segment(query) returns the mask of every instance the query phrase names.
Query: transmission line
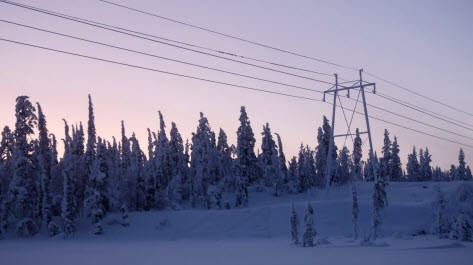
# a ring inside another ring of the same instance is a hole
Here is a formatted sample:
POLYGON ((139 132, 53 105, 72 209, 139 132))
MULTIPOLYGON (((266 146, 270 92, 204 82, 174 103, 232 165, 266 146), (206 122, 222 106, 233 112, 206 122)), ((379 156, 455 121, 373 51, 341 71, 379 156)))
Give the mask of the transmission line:
MULTIPOLYGON (((430 116, 448 123, 453 124, 457 126, 461 127, 470 131, 473 131, 473 129, 471 128, 469 128, 459 123, 451 121, 451 120, 443 118, 422 110, 413 106, 403 103, 396 99, 387 97, 383 95, 377 95, 380 97, 390 101, 414 110, 424 114, 430 116)), ((463 123, 464 125, 464 122, 460 122, 463 123)))
MULTIPOLYGON (((261 81, 285 86, 318 93, 322 93, 324 92, 312 89, 280 82, 265 79, 233 72, 223 70, 219 69, 191 63, 170 58, 147 53, 134 50, 113 45, 82 38, 61 33, 31 26, 10 21, 0 19, 1 22, 7 23, 23 27, 53 34, 65 37, 79 40, 91 43, 113 48, 130 52, 148 56, 171 61, 202 68, 234 75, 252 79, 261 81)), ((376 106, 375 105, 367 104, 372 107, 401 117, 436 129, 469 139, 473 139, 473 138, 466 136, 440 128, 440 127, 431 125, 420 121, 416 121, 410 118, 393 112, 376 106)), ((350 125, 353 118, 352 115, 350 122, 350 125)))
POLYGON ((387 83, 391 85, 404 90, 410 93, 414 94, 423 98, 441 105, 473 117, 473 114, 470 113, 442 102, 440 101, 421 94, 412 90, 397 84, 393 82, 387 80, 383 78, 367 72, 364 72, 368 75, 372 77, 387 83))
POLYGON ((6 20, 0 19, 0 23, 1 22, 7 23, 31 29, 48 33, 60 36, 78 40, 95 44, 107 47, 126 51, 147 56, 161 59, 170 61, 201 68, 224 73, 256 80, 271 83, 303 90, 319 93, 323 93, 322 91, 280 82, 238 73, 224 70, 220 69, 192 63, 184 61, 171 58, 148 53, 132 49, 126 48, 92 40, 74 36, 66 34, 48 30, 27 25, 6 20))
POLYGON ((67 17, 72 19, 79 20, 98 25, 116 29, 137 34, 158 39, 191 47, 209 51, 219 54, 224 55, 230 56, 253 61, 267 64, 290 69, 295 70, 316 74, 326 76, 333 76, 332 74, 324 73, 323 72, 306 69, 299 67, 269 61, 255 58, 238 54, 231 52, 219 50, 185 42, 150 34, 132 30, 108 24, 77 17, 36 7, 26 5, 17 3, 11 1, 7 1, 1 0, 0 2, 2 2, 20 7, 35 9, 35 10, 50 14, 67 17))
MULTIPOLYGON (((224 51, 206 47, 200 45, 179 41, 150 34, 136 31, 112 25, 99 22, 96 22, 85 19, 72 16, 51 11, 47 11, 49 12, 62 15, 73 18, 85 21, 112 28, 123 30, 129 32, 136 33, 141 35, 155 38, 184 45, 209 51, 225 55, 263 63, 295 70, 321 75, 328 76, 333 76, 332 74, 324 73, 323 72, 306 69, 300 67, 292 66, 280 63, 273 62, 252 57, 246 56, 232 52, 224 51)), ((46 11, 45 9, 36 8, 39 10, 46 11)))
POLYGON ((202 81, 235 87, 242 88, 250 90, 279 95, 302 99, 314 101, 323 102, 322 100, 301 96, 284 93, 256 88, 240 85, 198 77, 177 73, 162 70, 131 64, 121 62, 82 54, 70 52, 62 50, 46 47, 8 39, 0 38, 1 41, 3 41, 21 45, 50 51, 89 59, 99 61, 105 62, 113 64, 125 66, 133 68, 151 71, 171 75, 192 79, 202 81))
MULTIPOLYGON (((321 101, 323 100, 308 97, 279 92, 235 84, 203 78, 177 73, 162 70, 130 64, 112 60, 80 54, 52 48, 21 42, 3 38, 0 38, 1 41, 3 41, 16 44, 40 49, 74 56, 93 60, 105 62, 117 65, 126 66, 132 68, 144 70, 166 74, 181 77, 212 83, 254 91, 278 95, 299 99, 309 100, 315 102, 323 102, 328 104, 333 105, 332 103, 321 101)), ((428 133, 405 126, 389 121, 376 117, 371 115, 370 118, 408 130, 412 131, 449 142, 473 148, 473 145, 463 143, 453 140, 428 133)), ((365 114, 358 111, 354 112, 360 115, 364 115, 365 114)))
MULTIPOLYGON (((278 51, 284 53, 328 64, 344 68, 346 69, 358 71, 358 69, 344 65, 325 60, 320 59, 290 51, 282 49, 269 45, 246 39, 228 34, 220 32, 196 25, 160 15, 135 8, 114 2, 106 0, 97 0, 97 1, 118 7, 165 20, 175 23, 201 30, 211 33, 248 43, 262 47, 278 51)), ((447 104, 440 101, 421 94, 405 87, 399 85, 393 82, 387 80, 365 71, 366 74, 380 80, 399 88, 426 99, 441 105, 460 112, 473 117, 473 114, 447 104)))
POLYGON ((223 33, 206 28, 198 26, 167 17, 134 8, 109 1, 103 0, 97 0, 99 1, 108 4, 127 9, 136 12, 151 16, 169 21, 183 25, 201 30, 222 36, 241 41, 262 47, 267 48, 281 52, 299 57, 316 61, 323 63, 332 65, 340 67, 347 69, 354 70, 358 71, 358 69, 351 67, 324 60, 317 58, 278 48, 268 45, 246 39, 223 33))
POLYGON ((138 35, 107 27, 99 25, 94 22, 93 23, 70 17, 57 13, 53 13, 49 11, 44 11, 37 8, 26 5, 20 4, 10 1, 4 0, 0 0, 0 2, 23 8, 37 12, 69 20, 99 28, 134 37, 177 48, 182 49, 189 51, 222 59, 258 68, 283 74, 300 78, 317 82, 332 85, 332 83, 322 80, 299 75, 271 68, 249 63, 242 61, 229 58, 189 48, 149 38, 138 35))
POLYGON ((414 119, 404 115, 399 114, 395 112, 384 109, 380 107, 375 106, 371 104, 366 104, 369 106, 376 109, 389 113, 393 115, 398 116, 411 121, 422 124, 426 126, 440 130, 454 135, 473 140, 473 137, 468 136, 451 131, 441 128, 437 126, 433 125, 417 120, 414 119))
POLYGON ((417 111, 419 111, 418 109, 425 111, 450 120, 454 121, 458 123, 462 123, 470 127, 473 127, 473 125, 468 123, 464 121, 461 121, 456 119, 434 111, 421 107, 400 99, 384 93, 378 92, 375 93, 371 93, 380 97, 389 100, 400 105, 404 106, 402 103, 406 104, 412 107, 417 111))

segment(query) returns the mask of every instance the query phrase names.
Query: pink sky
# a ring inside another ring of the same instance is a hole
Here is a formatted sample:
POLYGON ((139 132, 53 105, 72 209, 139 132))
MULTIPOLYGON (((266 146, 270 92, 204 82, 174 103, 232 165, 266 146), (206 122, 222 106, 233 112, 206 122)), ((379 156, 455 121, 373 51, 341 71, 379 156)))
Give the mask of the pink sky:
MULTIPOLYGON (((471 70, 473 39, 472 19, 473 5, 468 1, 297 1, 150 1, 115 0, 121 3, 234 35, 350 66, 359 67, 418 92, 469 112, 473 113, 471 85, 473 81, 471 70)), ((184 138, 190 138, 191 132, 195 130, 200 111, 204 113, 215 131, 222 127, 228 134, 230 143, 235 143, 240 105, 246 105, 259 146, 263 123, 269 122, 273 132, 277 132, 282 136, 287 158, 297 153, 301 141, 315 148, 317 127, 321 125, 323 115, 331 116, 330 106, 319 103, 254 92, 83 59, 0 42, 0 89, 0 126, 14 126, 14 102, 17 95, 28 94, 33 102, 40 102, 47 117, 49 129, 59 138, 63 137, 62 117, 72 124, 87 121, 87 93, 93 96, 98 133, 107 139, 120 134, 120 120, 125 120, 128 135, 134 130, 143 146, 146 140, 146 128, 158 129, 158 110, 162 111, 169 130, 171 121, 175 122, 184 138)), ((18 2, 72 15, 231 52, 329 73, 337 73, 345 79, 357 79, 356 72, 280 53, 131 12, 92 0, 76 1, 30 1, 22 0, 18 2)), ((322 90, 329 89, 326 85, 236 64, 101 30, 9 6, 2 3, 0 7, 1 19, 8 20, 160 55, 291 84, 322 90)), ((265 89, 319 98, 320 95, 192 67, 85 43, 0 23, 1 37, 164 70, 265 89)), ((384 128, 398 136, 403 161, 414 144, 419 148, 428 146, 435 164, 447 169, 452 163, 456 164, 460 145, 446 142, 372 120, 373 140, 376 149, 380 151, 384 128)), ((380 91, 473 125, 473 117, 443 107, 381 82, 377 82, 380 91)), ((370 103, 473 138, 472 131, 433 119, 368 94, 370 103)), ((472 145, 473 141, 435 130, 370 108, 370 114, 388 119, 406 126, 472 145)), ((342 113, 338 111, 336 133, 345 133, 345 128, 342 113)), ((473 148, 465 147, 467 162, 473 164, 473 148)), ((354 126, 364 126, 362 117, 356 117, 354 126)), ((303 74, 333 82, 330 78, 303 74)), ((368 81, 378 81, 365 76, 368 81)))

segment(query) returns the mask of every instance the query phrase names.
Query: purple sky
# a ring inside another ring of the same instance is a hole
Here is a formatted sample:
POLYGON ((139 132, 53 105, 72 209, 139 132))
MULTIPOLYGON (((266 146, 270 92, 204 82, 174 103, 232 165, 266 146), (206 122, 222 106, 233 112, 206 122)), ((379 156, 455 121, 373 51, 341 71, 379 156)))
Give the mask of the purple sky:
MULTIPOLYGON (((473 59, 473 36, 472 19, 473 5, 471 1, 268 1, 143 1, 117 0, 117 2, 219 31, 315 57, 365 70, 473 114, 471 63, 473 59)), ((246 105, 259 146, 263 123, 269 122, 272 130, 282 136, 287 158, 295 155, 301 142, 314 147, 316 143, 316 128, 321 125, 323 115, 331 116, 330 106, 319 103, 260 93, 103 63, 0 42, 0 89, 0 126, 14 125, 14 103, 17 95, 28 94, 33 102, 40 102, 47 117, 49 129, 59 137, 63 137, 62 117, 73 124, 80 121, 87 122, 87 93, 93 96, 98 133, 107 139, 120 134, 120 121, 125 120, 128 135, 134 130, 144 146, 146 139, 146 128, 158 129, 158 110, 162 111, 169 130, 171 121, 175 121, 184 138, 188 138, 195 129, 200 112, 205 113, 214 131, 221 127, 228 133, 230 143, 235 143, 240 105, 246 105)), ((344 79, 358 79, 357 72, 284 54, 128 11, 93 0, 71 1, 32 1, 17 0, 22 3, 212 48, 329 73, 337 73, 344 79)), ((0 3, 0 18, 8 20, 160 55, 291 84, 322 90, 329 89, 327 85, 237 64, 86 26, 0 3)), ((219 73, 58 37, 10 25, 0 22, 1 37, 149 67, 248 86, 317 98, 322 98, 317 94, 219 73)), ((414 144, 419 148, 429 146, 434 164, 447 168, 457 161, 460 145, 446 142, 376 121, 371 119, 375 148, 380 151, 384 127, 398 137, 403 161, 414 144)), ((435 111, 473 125, 473 117, 446 108, 369 77, 365 76, 366 81, 376 81, 378 91, 435 111)), ((472 131, 420 114, 369 94, 367 102, 472 138, 472 131)), ((368 113, 406 126, 472 145, 473 141, 420 125, 371 108, 368 113)), ((346 128, 342 113, 338 111, 336 133, 344 133, 346 128)), ((465 147, 467 162, 473 164, 473 148, 465 147)), ((333 82, 333 78, 294 72, 300 74, 333 82)), ((355 116, 354 126, 365 126, 362 117, 355 116)), ((346 101, 344 105, 349 107, 353 104, 346 101)))

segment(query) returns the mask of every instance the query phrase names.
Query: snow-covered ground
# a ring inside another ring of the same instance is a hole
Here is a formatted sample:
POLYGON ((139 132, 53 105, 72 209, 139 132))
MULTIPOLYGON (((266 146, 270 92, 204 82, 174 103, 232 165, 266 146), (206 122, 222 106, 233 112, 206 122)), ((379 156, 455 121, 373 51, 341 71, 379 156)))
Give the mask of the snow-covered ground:
MULTIPOLYGON (((435 185, 439 185, 448 194, 453 194, 460 183, 391 183, 387 188, 389 205, 383 214, 384 222, 382 226, 383 237, 368 244, 360 244, 359 240, 352 240, 351 211, 351 190, 347 187, 334 188, 327 194, 322 190, 314 190, 309 194, 287 195, 276 198, 266 193, 250 192, 250 207, 246 209, 210 210, 159 211, 144 213, 130 213, 130 227, 122 227, 118 222, 118 214, 107 217, 104 235, 96 236, 85 231, 92 231, 86 222, 81 223, 76 239, 66 240, 59 238, 48 239, 39 237, 28 239, 10 239, 0 240, 0 264, 142 264, 365 264, 456 264, 473 264, 473 244, 445 239, 437 239, 435 235, 430 235, 434 218, 435 185), (289 243, 289 219, 291 199, 294 203, 301 221, 307 199, 311 201, 315 211, 314 219, 319 243, 315 248, 302 248, 289 243)), ((370 199, 372 192, 372 183, 357 183, 360 209, 360 234, 368 233, 372 214, 370 199)))

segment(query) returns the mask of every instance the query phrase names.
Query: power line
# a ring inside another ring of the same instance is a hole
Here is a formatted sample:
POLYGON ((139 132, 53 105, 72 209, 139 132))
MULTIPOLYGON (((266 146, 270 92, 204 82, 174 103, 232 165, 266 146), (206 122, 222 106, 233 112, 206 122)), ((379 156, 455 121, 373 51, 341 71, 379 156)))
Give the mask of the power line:
POLYGON ((115 29, 102 26, 94 22, 93 23, 85 21, 80 19, 76 19, 69 16, 38 9, 38 8, 26 5, 20 4, 10 1, 4 0, 0 0, 0 2, 23 8, 37 12, 69 20, 99 28, 134 37, 177 48, 186 50, 197 53, 214 57, 250 66, 291 76, 326 84, 332 85, 332 83, 322 80, 299 75, 271 68, 249 63, 217 55, 212 54, 189 48, 149 38, 130 33, 115 29))
MULTIPOLYGON (((77 17, 65 14, 43 9, 36 7, 15 3, 20 6, 30 7, 41 11, 63 16, 87 22, 107 27, 121 30, 137 34, 162 40, 192 47, 213 52, 215 53, 239 58, 263 63, 286 68, 315 74, 327 76, 333 76, 333 74, 325 73, 318 71, 311 70, 303 68, 270 61, 265 60, 242 55, 231 52, 210 48, 199 45, 186 42, 180 41, 155 35, 132 30, 108 24, 77 17)), ((0 1, 7 3, 7 2, 14 3, 10 1, 0 1)))
POLYGON ((299 57, 316 61, 323 63, 332 65, 340 67, 347 69, 354 70, 358 71, 358 69, 351 67, 324 60, 317 58, 278 48, 265 44, 238 37, 213 30, 177 20, 159 15, 127 6, 116 3, 110 1, 102 0, 97 0, 99 1, 108 4, 127 9, 136 12, 144 14, 176 23, 190 27, 208 32, 222 36, 237 40, 255 45, 262 47, 267 48, 281 52, 299 57))
MULTIPOLYGON (((469 128, 459 123, 454 122, 450 120, 437 116, 409 105, 401 102, 395 99, 390 98, 382 95, 378 95, 378 96, 390 101, 406 107, 417 111, 424 114, 435 118, 443 121, 463 128, 470 131, 473 131, 473 129, 471 128, 469 128)), ((460 123, 465 123, 463 122, 462 122, 460 123)))
POLYGON ((70 55, 108 63, 125 66, 133 68, 161 73, 171 75, 192 79, 202 81, 235 87, 256 91, 273 94, 308 100, 320 102, 324 102, 322 100, 301 96, 284 93, 262 89, 245 86, 219 81, 203 78, 182 74, 167 71, 146 67, 116 61, 92 56, 85 55, 47 47, 31 44, 23 42, 0 38, 1 41, 3 41, 31 47, 55 52, 70 55))
MULTIPOLYGON (((328 104, 333 105, 332 103, 321 101, 323 100, 318 99, 273 91, 257 88, 245 86, 224 82, 177 73, 151 68, 120 62, 112 60, 95 57, 51 48, 17 41, 1 38, 0 40, 3 41, 16 44, 40 49, 68 55, 99 61, 105 62, 117 65, 126 66, 132 68, 150 71, 197 80, 212 83, 254 91, 272 94, 294 98, 307 100, 315 102, 323 102, 328 104)), ((384 122, 388 124, 402 128, 422 134, 449 142, 473 148, 473 145, 463 143, 428 133, 408 127, 392 122, 373 116, 368 116, 373 119, 384 122)), ((356 111, 354 112, 360 115, 364 115, 363 113, 356 111)))
POLYGON ((454 135, 473 140, 473 137, 466 136, 455 132, 444 129, 437 126, 426 123, 400 114, 375 106, 371 104, 366 104, 369 106, 373 108, 378 109, 385 112, 389 113, 393 115, 398 116, 411 121, 422 124, 426 126, 440 130, 454 135))
MULTIPOLYGON (((188 46, 205 50, 214 52, 216 53, 225 55, 263 63, 295 70, 321 75, 328 76, 333 76, 332 74, 324 73, 323 72, 306 69, 300 67, 292 66, 280 63, 273 62, 252 57, 246 56, 232 52, 225 51, 206 47, 200 45, 179 41, 150 34, 136 31, 112 25, 99 22, 96 22, 85 19, 72 16, 51 11, 48 11, 49 12, 62 15, 73 18, 93 23, 100 25, 122 30, 129 32, 136 33, 141 35, 155 38, 188 46)), ((37 8, 38 10, 47 11, 41 8, 37 8)))
POLYGON ((134 53, 152 57, 170 61, 201 68, 224 73, 256 80, 285 86, 318 93, 323 93, 322 91, 280 82, 252 76, 219 69, 198 64, 188 62, 167 57, 157 55, 126 48, 92 40, 74 36, 66 34, 48 30, 27 25, 6 20, 0 19, 0 22, 8 23, 14 25, 36 30, 60 36, 78 40, 95 44, 112 48, 126 51, 134 53))
POLYGON ((385 99, 389 100, 403 106, 405 105, 399 103, 403 103, 406 104, 414 108, 417 108, 414 110, 418 111, 417 109, 423 110, 441 117, 452 120, 459 123, 462 123, 470 127, 473 127, 473 125, 468 123, 464 121, 461 121, 456 119, 428 109, 422 107, 408 102, 392 96, 384 93, 378 92, 376 94, 372 93, 385 99))
MULTIPOLYGON (((176 62, 193 66, 211 70, 225 73, 252 79, 266 82, 285 86, 318 93, 322 93, 324 92, 308 88, 293 85, 274 81, 256 77, 246 75, 214 68, 178 60, 170 58, 142 52, 109 44, 104 43, 78 37, 57 32, 39 28, 27 25, 5 20, 0 19, 1 22, 7 23, 15 25, 48 33, 65 37, 79 40, 108 47, 135 53, 143 55, 176 62)), ((369 106, 389 113, 433 128, 446 132, 459 136, 473 140, 473 138, 447 130, 419 121, 410 118, 393 112, 374 105, 368 104, 369 106)), ((350 122, 351 123, 353 116, 352 115, 350 122)))
POLYGON ((470 113, 460 109, 444 103, 429 97, 423 95, 419 93, 407 88, 390 81, 367 72, 364 72, 368 75, 372 77, 385 82, 391 85, 402 89, 416 95, 436 103, 449 108, 473 117, 473 114, 470 113))
MULTIPOLYGON (((282 49, 278 48, 265 44, 238 37, 206 28, 160 15, 145 11, 106 0, 97 0, 97 1, 129 10, 143 14, 162 19, 190 27, 208 32, 233 39, 270 49, 300 57, 336 66, 341 67, 346 69, 358 71, 358 69, 344 65, 317 58, 282 49)), ((441 105, 460 112, 473 117, 473 114, 447 104, 424 95, 385 79, 377 76, 368 72, 364 72, 368 75, 378 79, 394 86, 441 105)))

